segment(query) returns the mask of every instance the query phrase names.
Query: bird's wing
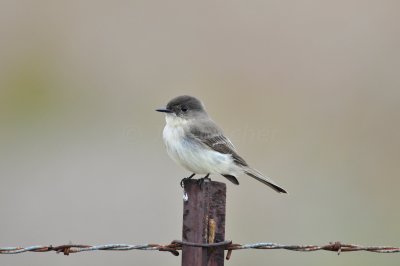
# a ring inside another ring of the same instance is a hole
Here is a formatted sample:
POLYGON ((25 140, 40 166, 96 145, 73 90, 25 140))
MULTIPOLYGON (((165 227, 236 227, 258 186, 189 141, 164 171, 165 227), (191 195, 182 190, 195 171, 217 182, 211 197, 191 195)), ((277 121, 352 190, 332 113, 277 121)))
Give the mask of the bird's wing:
POLYGON ((199 141, 206 146, 211 149, 220 153, 225 154, 231 154, 235 162, 243 166, 247 166, 247 164, 243 158, 238 155, 233 145, 229 139, 224 136, 221 129, 211 120, 201 123, 197 126, 192 126, 190 132, 191 137, 192 137, 199 141))

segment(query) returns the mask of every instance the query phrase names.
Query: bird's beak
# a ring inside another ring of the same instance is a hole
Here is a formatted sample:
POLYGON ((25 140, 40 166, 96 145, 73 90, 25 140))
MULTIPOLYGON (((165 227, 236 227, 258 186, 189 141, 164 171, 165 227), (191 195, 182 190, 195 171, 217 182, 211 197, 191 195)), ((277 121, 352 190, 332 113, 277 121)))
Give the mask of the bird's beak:
POLYGON ((165 108, 159 108, 161 109, 156 109, 156 111, 160 112, 169 113, 173 113, 173 111, 165 108))

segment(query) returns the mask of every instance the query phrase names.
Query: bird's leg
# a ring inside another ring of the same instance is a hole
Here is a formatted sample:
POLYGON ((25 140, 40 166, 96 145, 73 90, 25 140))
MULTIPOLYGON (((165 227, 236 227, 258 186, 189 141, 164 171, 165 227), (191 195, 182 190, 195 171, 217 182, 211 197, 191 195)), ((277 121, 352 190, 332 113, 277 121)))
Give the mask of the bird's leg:
POLYGON ((180 182, 180 186, 183 188, 184 188, 184 185, 187 180, 189 180, 195 176, 195 173, 194 173, 188 177, 183 178, 180 182))
POLYGON ((201 188, 203 184, 205 182, 210 182, 211 180, 209 177, 210 173, 207 174, 207 175, 202 178, 198 179, 198 183, 200 186, 201 188))

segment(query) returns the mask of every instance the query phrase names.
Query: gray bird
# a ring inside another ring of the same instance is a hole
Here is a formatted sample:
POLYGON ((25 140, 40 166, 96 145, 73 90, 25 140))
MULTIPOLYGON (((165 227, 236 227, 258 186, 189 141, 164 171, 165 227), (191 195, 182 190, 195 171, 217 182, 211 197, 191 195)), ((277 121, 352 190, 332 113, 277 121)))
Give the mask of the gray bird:
POLYGON ((185 179, 191 178, 196 174, 204 174, 206 179, 211 174, 220 174, 236 185, 240 184, 236 177, 241 174, 246 174, 267 185, 276 191, 282 193, 287 193, 284 189, 279 186, 272 180, 253 168, 250 167, 242 157, 238 155, 235 148, 229 139, 223 135, 223 132, 208 115, 202 103, 194 97, 185 95, 174 98, 169 102, 165 108, 155 110, 166 113, 166 125, 163 131, 163 139, 169 156, 177 163, 194 174, 185 179))

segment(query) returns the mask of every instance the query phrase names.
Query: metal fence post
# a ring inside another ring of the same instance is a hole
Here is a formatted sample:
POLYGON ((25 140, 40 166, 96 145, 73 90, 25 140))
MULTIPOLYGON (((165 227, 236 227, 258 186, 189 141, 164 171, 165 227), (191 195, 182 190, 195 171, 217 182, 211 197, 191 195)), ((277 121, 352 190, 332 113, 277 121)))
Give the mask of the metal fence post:
MULTIPOLYGON (((217 243, 225 240, 225 220, 226 198, 226 186, 224 183, 216 182, 205 179, 204 183, 199 184, 198 180, 188 180, 185 184, 184 188, 187 198, 184 202, 183 207, 183 222, 182 241, 198 243, 217 243)), ((182 266, 224 266, 224 246, 208 248, 184 246, 182 248, 182 266)))

